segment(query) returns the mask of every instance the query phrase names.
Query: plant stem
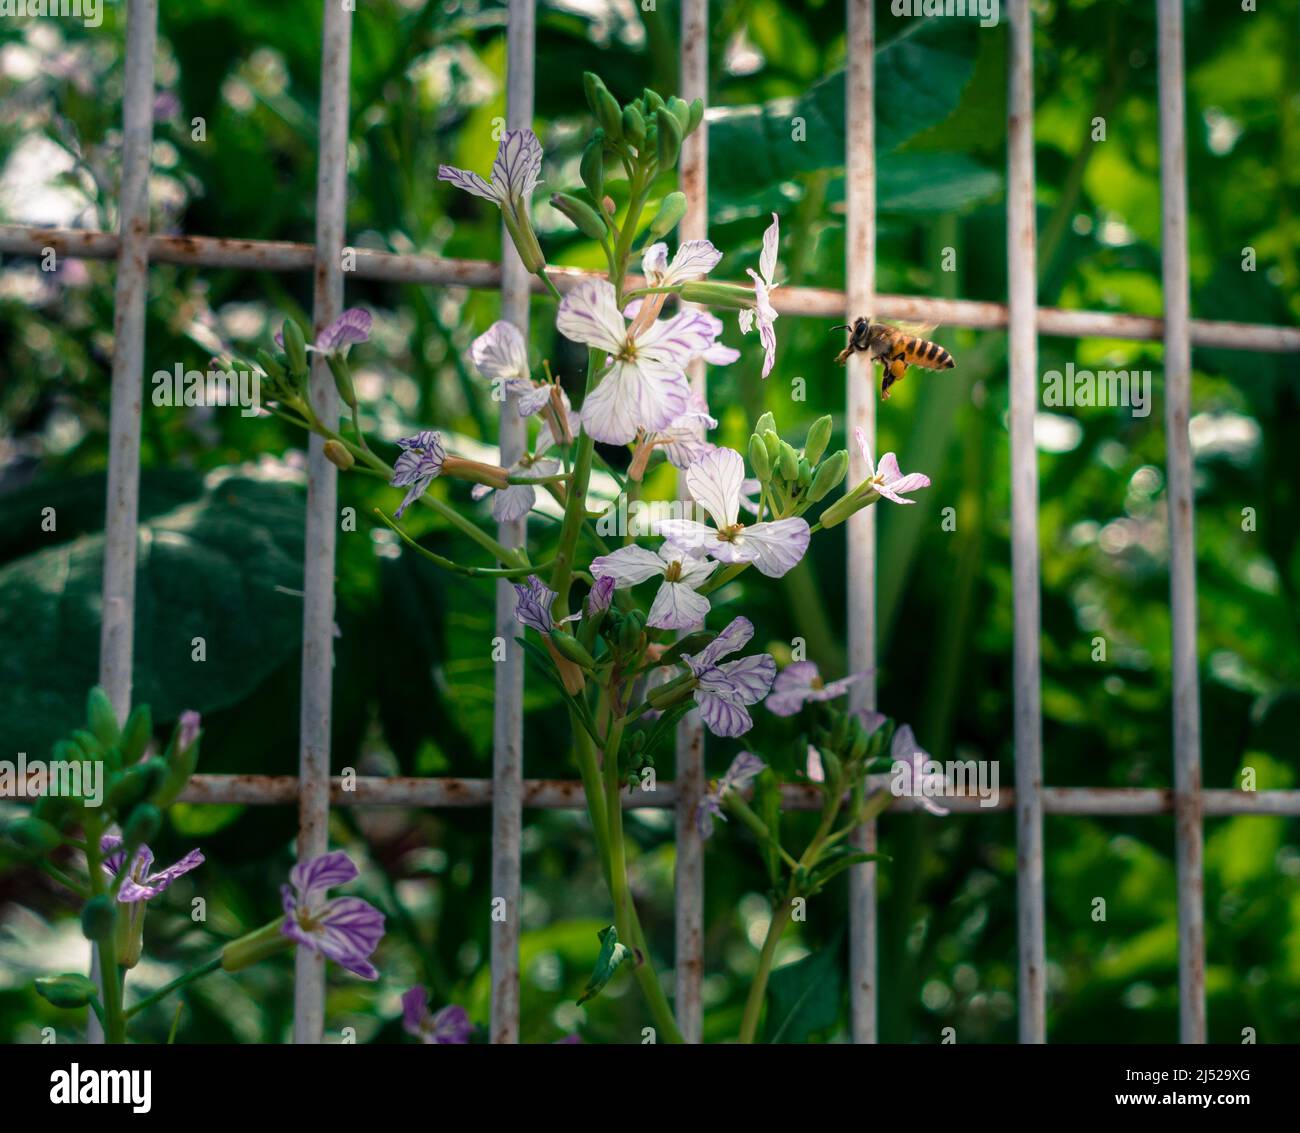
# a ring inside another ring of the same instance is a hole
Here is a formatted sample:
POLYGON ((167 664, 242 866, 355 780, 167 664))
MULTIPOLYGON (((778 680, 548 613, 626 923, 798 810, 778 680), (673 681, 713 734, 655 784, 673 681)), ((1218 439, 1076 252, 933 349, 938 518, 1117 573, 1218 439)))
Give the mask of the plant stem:
POLYGON ((778 942, 792 915, 792 894, 787 893, 787 897, 774 907, 760 955, 758 967, 752 980, 743 1015, 739 1039, 741 1044, 750 1044, 754 1042, 768 982, 778 942))
MULTIPOLYGON (((122 981, 113 943, 117 934, 115 930, 104 938, 109 941, 107 948, 97 941, 94 946, 99 956, 103 1012, 102 1020, 107 1044, 123 1045, 126 1041, 126 1020, 122 1010, 122 981)), ((87 821, 86 826, 86 852, 88 877, 92 895, 99 897, 107 896, 107 890, 99 845, 102 828, 97 822, 87 821)), ((125 874, 129 862, 124 861, 121 873, 125 874)), ((118 913, 114 901, 114 922, 118 913)))
POLYGON ((219 954, 204 964, 182 975, 140 1001, 125 1012, 127 1019, 158 1002, 177 989, 218 969, 221 965, 221 955, 219 954))

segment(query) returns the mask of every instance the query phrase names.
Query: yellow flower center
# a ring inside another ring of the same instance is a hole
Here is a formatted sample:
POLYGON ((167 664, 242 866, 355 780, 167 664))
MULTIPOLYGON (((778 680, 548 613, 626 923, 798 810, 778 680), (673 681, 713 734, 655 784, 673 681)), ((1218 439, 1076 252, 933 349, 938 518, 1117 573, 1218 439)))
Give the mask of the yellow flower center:
POLYGON ((668 565, 664 576, 666 582, 676 582, 681 578, 682 567, 680 561, 674 561, 668 565))
POLYGON ((744 525, 740 523, 735 523, 718 531, 718 540, 725 542, 736 542, 744 529, 744 525))

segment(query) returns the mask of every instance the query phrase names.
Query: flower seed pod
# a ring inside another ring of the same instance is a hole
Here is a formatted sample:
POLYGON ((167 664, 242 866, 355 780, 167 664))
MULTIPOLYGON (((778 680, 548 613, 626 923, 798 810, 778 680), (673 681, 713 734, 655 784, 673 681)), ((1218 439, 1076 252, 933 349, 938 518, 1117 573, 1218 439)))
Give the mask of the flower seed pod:
POLYGON ((818 464, 829 443, 833 425, 833 418, 829 415, 825 415, 815 421, 809 429, 804 448, 804 455, 813 466, 818 464))
POLYGON ((34 988, 41 997, 54 1006, 65 1009, 73 1009, 86 1006, 95 996, 98 990, 95 984, 85 975, 78 973, 68 973, 57 976, 37 978, 34 982, 34 988))
POLYGON ((583 668, 589 670, 594 668, 595 662, 590 654, 575 637, 565 631, 555 630, 550 636, 550 641, 562 656, 583 668))

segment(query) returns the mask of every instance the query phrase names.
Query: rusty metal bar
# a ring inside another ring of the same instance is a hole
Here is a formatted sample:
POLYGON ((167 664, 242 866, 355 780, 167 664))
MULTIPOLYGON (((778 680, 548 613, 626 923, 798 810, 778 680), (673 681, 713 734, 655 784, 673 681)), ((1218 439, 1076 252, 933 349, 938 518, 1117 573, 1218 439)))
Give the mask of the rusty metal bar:
MULTIPOLYGON (((99 680, 122 723, 130 712, 133 661, 145 317, 148 284, 149 192, 153 120, 152 115, 157 15, 157 0, 130 0, 127 12, 126 78, 123 99, 123 144, 121 189, 118 206, 119 237, 114 241, 118 268, 114 301, 114 330, 111 386, 99 680)), ((89 1016, 87 1036, 91 1042, 102 1042, 104 1033, 95 1016, 89 1016)), ((92 979, 101 977, 97 952, 92 948, 92 979)))
MULTIPOLYGON (((332 806, 401 806, 437 809, 489 807, 492 799, 492 779, 363 777, 345 783, 339 776, 328 780, 332 806)), ((1045 814, 1080 817, 1121 817, 1174 814, 1174 790, 1159 788, 1046 787, 1041 791, 1045 814)), ((198 804, 290 805, 298 798, 296 776, 231 775, 194 775, 180 801, 198 804)), ((1300 816, 1300 789, 1258 791, 1204 790, 1204 808, 1207 816, 1300 816)), ((522 784, 522 805, 529 809, 582 809, 586 805, 580 780, 525 780, 522 784)), ((665 809, 679 805, 677 783, 660 781, 655 791, 623 794, 624 809, 665 809)), ((983 806, 975 796, 942 798, 941 802, 955 813, 987 814, 1004 813, 1014 808, 1015 790, 1001 789, 993 806, 983 806)), ((792 809, 819 809, 823 798, 815 788, 789 783, 782 788, 786 806, 792 809)), ((923 812, 922 801, 901 796, 889 808, 899 812, 923 812)), ((888 775, 872 776, 872 786, 888 788, 888 775)))
POLYGON ((1036 246, 1032 23, 1029 0, 1011 0, 1008 119, 1007 242, 1009 297, 1010 426, 1014 635, 1014 737, 1016 798, 1019 1036, 1021 1043, 1044 1043, 1046 1038, 1042 799, 1042 745, 1037 450, 1033 430, 1039 397, 1035 316, 1037 279, 1036 246))
POLYGON ((1158 31, 1162 216, 1162 259, 1165 320, 1165 421, 1167 458, 1172 644, 1173 735, 1176 818, 1176 871, 1178 902, 1180 1042, 1206 1042, 1204 890, 1194 523, 1193 464, 1189 428, 1191 405, 1191 349, 1187 219, 1183 18, 1181 0, 1157 0, 1158 31))
MULTIPOLYGON (((674 997, 675 1018, 685 1043, 701 1043, 703 1027, 702 996, 703 969, 704 845, 696 821, 696 811, 705 789, 705 732, 698 711, 690 711, 676 726, 676 773, 680 796, 676 811, 674 997)), ((698 97, 708 102, 709 0, 682 0, 680 23, 680 94, 688 103, 698 97)), ((706 120, 683 144, 680 162, 680 185, 688 200, 688 210, 679 227, 680 241, 708 238, 708 128, 706 120)), ((704 360, 695 360, 688 371, 694 391, 702 396, 708 392, 704 360)), ((683 484, 678 484, 681 496, 689 496, 683 484)))
MULTIPOLYGON (((496 583, 495 634, 504 644, 504 658, 496 664, 494 706, 491 896, 505 903, 499 918, 495 907, 490 920, 491 999, 489 1029, 491 1042, 511 1044, 519 1042, 520 1012, 520 974, 519 965, 522 816, 521 795, 524 739, 523 716, 524 664, 522 648, 516 643, 515 593, 509 580, 496 583)), ((531 130, 533 113, 535 8, 532 0, 510 0, 508 10, 506 128, 531 130)), ((502 224, 502 318, 516 325, 527 340, 529 321, 529 275, 502 224)), ((500 463, 507 468, 523 455, 527 442, 526 420, 518 415, 515 395, 510 395, 502 406, 499 429, 500 463)), ((525 546, 527 519, 498 524, 498 541, 510 548, 525 546)))
MULTIPOLYGON (((322 438, 312 434, 309 444, 307 508, 305 538, 303 642, 300 716, 298 861, 307 861, 327 851, 328 839, 334 609, 334 568, 337 529, 337 469, 324 455, 322 438)), ((351 13, 347 6, 325 0, 320 95, 313 314, 313 338, 341 312, 343 297, 342 250, 345 242, 351 13)), ((299 948, 295 958, 294 1043, 320 1044, 324 1027, 324 958, 312 950, 299 948)), ((331 372, 319 353, 312 355, 310 394, 315 410, 324 422, 337 423, 340 404, 331 372)))
MULTIPOLYGON (((154 236, 148 242, 150 263, 286 272, 311 270, 313 247, 294 243, 191 236, 154 236)), ((357 248, 354 276, 359 279, 454 286, 492 290, 501 287, 502 269, 499 263, 424 255, 397 254, 357 248)), ((876 295, 875 312, 880 317, 983 330, 1006 329, 1008 321, 1008 305, 989 302, 882 294, 876 295)), ((1132 314, 1040 307, 1035 311, 1039 335, 1076 338, 1099 337, 1133 340, 1160 340, 1164 332, 1163 319, 1132 314)), ((114 259, 120 245, 116 234, 70 229, 0 225, 0 254, 39 256, 50 246, 59 254, 88 259, 114 259)), ((1300 328, 1193 319, 1190 324, 1192 346, 1275 353, 1300 352, 1300 328)), ((773 292, 773 304, 782 315, 842 320, 846 309, 846 293, 832 289, 784 286, 773 292)), ((604 275, 564 267, 547 269, 562 293, 586 279, 604 275)), ((529 278, 532 291, 542 291, 541 281, 529 278)))
MULTIPOLYGON (((876 317, 876 183, 874 75, 874 21, 872 0, 848 0, 846 45, 847 63, 846 106, 846 297, 838 311, 850 325, 859 316, 876 317)), ((847 626, 849 671, 867 674, 850 692, 850 706, 855 709, 876 708, 876 508, 866 508, 851 517, 847 525, 847 626)), ((875 862, 853 865, 848 876, 850 998, 852 1039, 856 1044, 877 1042, 877 997, 878 935, 875 862)), ((867 476, 867 466, 853 438, 854 428, 861 428, 875 454, 876 404, 871 363, 864 354, 853 354, 848 361, 846 379, 846 430, 850 464, 847 483, 858 484, 867 476)), ((876 850, 877 833, 874 819, 851 834, 852 845, 870 853, 876 850)))

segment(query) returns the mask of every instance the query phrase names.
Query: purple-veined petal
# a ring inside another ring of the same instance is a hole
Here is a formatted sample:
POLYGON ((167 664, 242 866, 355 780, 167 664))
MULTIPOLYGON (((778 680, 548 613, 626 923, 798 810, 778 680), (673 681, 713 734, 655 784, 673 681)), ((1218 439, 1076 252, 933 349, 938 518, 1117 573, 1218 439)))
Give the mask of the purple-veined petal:
POLYGON ((744 647, 753 638, 754 630, 752 622, 744 616, 738 616, 696 655, 684 655, 682 659, 696 675, 716 666, 722 658, 744 647))
POLYGON ((394 518, 400 519, 409 506, 421 497, 432 482, 433 476, 416 479, 412 481, 402 500, 394 511, 394 518))
POLYGON ((370 312, 360 308, 349 308, 343 312, 320 332, 315 345, 319 351, 329 353, 334 352, 351 345, 368 341, 373 321, 370 312))
MULTIPOLYGON (((645 277, 648 284, 655 286, 663 285, 663 281, 668 269, 668 248, 665 242, 656 242, 646 248, 643 252, 641 261, 642 273, 645 277)), ((634 318, 636 313, 632 313, 627 317, 634 318)))
POLYGON ((721 343, 716 342, 700 356, 706 364, 713 366, 728 366, 738 360, 741 354, 740 350, 721 343))
POLYGON ((783 576, 801 560, 806 552, 810 541, 810 529, 805 519, 793 517, 785 519, 747 526, 732 545, 740 550, 742 561, 752 562, 756 569, 766 576, 776 578, 783 576))
POLYGON ((768 654, 757 654, 720 664, 700 677, 700 686, 720 695, 730 696, 740 703, 749 704, 756 703, 767 695, 776 673, 775 660, 768 654))
POLYGON ((628 334, 627 325, 617 306, 614 286, 606 280, 597 279, 584 282, 570 291, 559 304, 556 321, 557 330, 571 340, 585 344, 615 355, 625 350, 628 334))
POLYGON ((476 173, 443 164, 439 166, 438 180, 448 182, 471 194, 491 201, 500 206, 503 200, 502 191, 476 173))
POLYGON ((518 392, 517 410, 519 416, 526 417, 534 415, 542 411, 551 401, 551 386, 543 382, 536 385, 529 383, 529 388, 518 392))
POLYGON ((525 584, 513 584, 517 595, 516 618, 521 624, 535 629, 541 633, 549 635, 553 628, 551 607, 557 593, 548 587, 535 575, 529 575, 525 584))
POLYGON ((421 1028, 428 1014, 428 991, 422 986, 418 985, 409 989, 401 997, 403 1020, 403 1028, 407 1033, 421 1038, 421 1028))
POLYGON ((725 814, 723 814, 720 801, 714 794, 710 793, 701 797, 696 810, 696 822, 697 828, 702 838, 706 839, 710 837, 713 831, 713 819, 717 817, 727 822, 725 814))
POLYGON ((437 1045, 459 1045, 468 1044, 473 1028, 466 1011, 462 1006, 453 1004, 441 1009, 431 1017, 427 1025, 425 1042, 437 1045))
POLYGON ((326 853, 294 866, 290 874, 290 881, 306 903, 310 895, 354 880, 359 874, 357 867, 343 850, 326 853))
POLYGON ((591 562, 591 574, 598 579, 611 576, 619 588, 634 586, 652 577, 663 574, 667 565, 660 556, 645 548, 635 545, 628 545, 605 555, 599 556, 591 562))
POLYGON ((866 434, 865 430, 859 426, 855 426, 854 431, 855 440, 866 469, 866 476, 869 480, 876 475, 876 471, 866 434))
POLYGON ((510 485, 505 488, 497 490, 492 502, 492 515, 498 522, 507 523, 516 521, 524 517, 533 507, 536 501, 536 489, 528 485, 510 485))
POLYGON ((438 432, 427 430, 411 437, 399 439, 397 443, 402 450, 394 465, 394 474, 389 483, 393 486, 406 486, 422 479, 431 479, 439 475, 446 455, 438 432))
POLYGON ((204 855, 196 848, 185 855, 176 863, 157 872, 145 876, 138 882, 130 878, 125 879, 119 892, 119 901, 128 902, 151 899, 166 890, 177 878, 195 869, 204 862, 204 855))
POLYGON ((684 410, 690 394, 690 385, 683 372, 646 367, 632 362, 616 362, 594 390, 587 397, 581 409, 582 423, 588 434, 598 441, 613 444, 629 444, 641 429, 652 433, 664 428, 684 410))
POLYGON ((810 697, 814 689, 813 683, 819 676, 816 663, 804 660, 787 665, 775 678, 770 694, 764 703, 770 711, 779 716, 790 716, 796 714, 810 697))
POLYGON ((490 381, 528 380, 530 374, 526 345, 521 331, 513 324, 504 320, 498 320, 491 325, 487 331, 473 340, 469 351, 470 359, 483 377, 490 381))
POLYGON ((812 700, 825 701, 833 699, 845 694, 853 685, 867 676, 867 670, 849 675, 834 681, 826 683, 821 689, 813 691, 812 700))
POLYGON ((543 152, 538 139, 531 129, 507 130, 502 136, 499 148, 492 169, 492 181, 506 197, 516 200, 526 200, 531 196, 539 181, 543 152))
POLYGON ((596 580, 595 584, 588 593, 585 604, 585 614, 589 617, 608 609, 611 604, 617 581, 611 576, 607 575, 596 580))
POLYGON ((683 630, 697 627, 703 622, 710 610, 709 600, 684 583, 664 581, 660 587, 647 616, 646 624, 654 628, 683 630))
POLYGON ((720 261, 723 255, 708 240, 698 239, 686 241, 680 244, 666 273, 665 285, 673 285, 704 278, 720 261))
POLYGON ((384 914, 362 899, 355 897, 339 897, 328 902, 313 918, 316 927, 307 934, 314 939, 316 951, 365 979, 376 979, 378 972, 368 961, 384 934, 384 914))
POLYGON ((670 519, 652 520, 651 533, 665 536, 683 549, 690 553, 701 554, 708 552, 718 543, 716 529, 693 520, 670 519))
POLYGON ((700 711, 703 722, 714 735, 721 737, 734 737, 745 733, 752 727, 753 721, 746 709, 723 697, 699 688, 694 692, 694 698, 700 711))
POLYGON ((716 337, 715 320, 706 312, 693 309, 681 312, 667 320, 658 320, 637 336, 635 345, 638 359, 649 360, 664 367, 682 369, 695 357, 712 347, 716 337))
POLYGON ((719 784, 719 793, 726 793, 724 791, 741 789, 766 768, 766 763, 757 755, 748 751, 740 751, 733 759, 719 784))
POLYGON ((692 496, 710 515, 719 529, 730 527, 737 522, 741 487, 744 477, 744 462, 739 453, 731 449, 719 447, 708 453, 690 467, 686 473, 686 485, 692 496))

